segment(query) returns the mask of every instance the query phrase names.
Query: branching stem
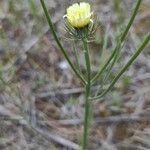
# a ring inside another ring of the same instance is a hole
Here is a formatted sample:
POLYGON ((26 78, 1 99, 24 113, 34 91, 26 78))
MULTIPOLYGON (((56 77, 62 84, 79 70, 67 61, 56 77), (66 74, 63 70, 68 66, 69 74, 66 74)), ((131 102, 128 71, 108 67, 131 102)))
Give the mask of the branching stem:
POLYGON ((56 42, 64 56, 72 69, 78 77, 82 82, 84 84, 86 84, 86 81, 85 80, 81 75, 78 70, 77 71, 74 65, 71 61, 66 51, 63 47, 62 44, 61 44, 59 39, 55 31, 53 24, 51 20, 51 16, 49 14, 45 4, 44 0, 40 0, 41 4, 45 14, 47 20, 52 33, 56 42))

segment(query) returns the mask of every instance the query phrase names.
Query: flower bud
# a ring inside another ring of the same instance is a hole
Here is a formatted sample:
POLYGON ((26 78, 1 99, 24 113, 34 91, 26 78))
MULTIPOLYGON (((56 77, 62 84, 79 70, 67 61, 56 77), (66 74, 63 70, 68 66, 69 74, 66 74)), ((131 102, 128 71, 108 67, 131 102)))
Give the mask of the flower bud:
POLYGON ((82 3, 77 4, 79 3, 76 3, 71 6, 67 9, 67 13, 66 15, 67 19, 71 26, 73 26, 75 28, 83 28, 89 24, 90 24, 91 20, 91 18, 92 14, 91 9, 89 4, 84 2, 80 2, 82 3))

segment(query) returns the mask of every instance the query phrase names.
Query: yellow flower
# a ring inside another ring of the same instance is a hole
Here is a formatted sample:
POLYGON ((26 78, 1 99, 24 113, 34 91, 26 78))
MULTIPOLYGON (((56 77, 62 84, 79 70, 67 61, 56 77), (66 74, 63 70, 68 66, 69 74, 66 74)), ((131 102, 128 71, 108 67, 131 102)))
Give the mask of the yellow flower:
POLYGON ((91 15, 92 17, 91 9, 89 4, 84 2, 79 3, 81 4, 76 3, 71 6, 67 9, 67 13, 66 16, 70 24, 74 27, 78 28, 82 28, 89 24, 91 21, 91 15))

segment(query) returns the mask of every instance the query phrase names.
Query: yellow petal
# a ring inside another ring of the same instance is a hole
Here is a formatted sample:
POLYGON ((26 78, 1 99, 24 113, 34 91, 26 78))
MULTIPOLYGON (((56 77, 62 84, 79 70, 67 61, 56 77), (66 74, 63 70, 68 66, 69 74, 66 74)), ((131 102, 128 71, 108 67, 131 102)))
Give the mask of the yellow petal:
POLYGON ((84 27, 90 23, 92 12, 91 14, 91 9, 89 4, 84 2, 79 3, 81 4, 76 3, 71 6, 68 8, 67 9, 67 13, 66 15, 69 22, 73 27, 80 28, 84 27))

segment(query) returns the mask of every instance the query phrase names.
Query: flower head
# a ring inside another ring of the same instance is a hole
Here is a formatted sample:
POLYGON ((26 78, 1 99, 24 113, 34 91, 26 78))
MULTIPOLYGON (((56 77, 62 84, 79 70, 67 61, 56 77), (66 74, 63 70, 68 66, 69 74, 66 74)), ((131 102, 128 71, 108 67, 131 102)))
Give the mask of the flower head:
POLYGON ((76 28, 82 28, 86 26, 91 22, 91 18, 92 14, 91 9, 89 4, 84 2, 80 2, 82 3, 77 4, 79 3, 76 3, 71 6, 67 9, 67 13, 66 16, 68 21, 71 25, 72 26, 76 28))

